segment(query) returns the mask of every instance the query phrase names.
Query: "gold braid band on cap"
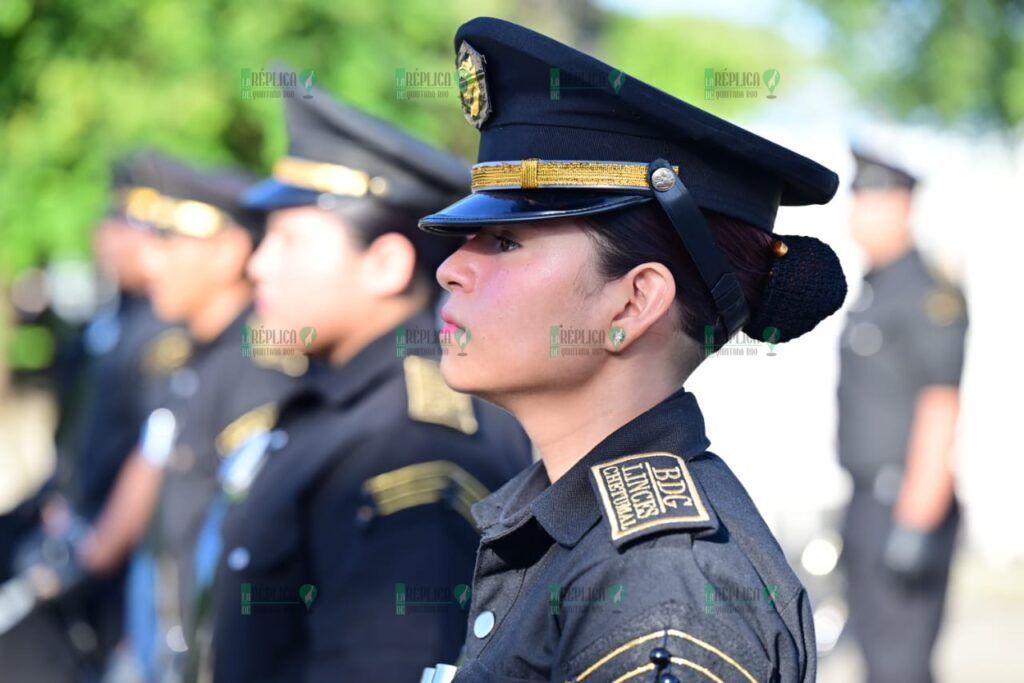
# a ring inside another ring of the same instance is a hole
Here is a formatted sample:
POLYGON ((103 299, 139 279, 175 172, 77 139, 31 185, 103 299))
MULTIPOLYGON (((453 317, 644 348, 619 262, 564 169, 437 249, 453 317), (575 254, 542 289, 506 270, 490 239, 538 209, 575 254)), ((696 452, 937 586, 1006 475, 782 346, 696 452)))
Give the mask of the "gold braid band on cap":
POLYGON ((277 180, 286 184, 325 193, 346 196, 361 197, 367 194, 382 195, 387 192, 387 179, 379 176, 371 177, 368 173, 342 165, 315 161, 294 157, 283 157, 275 163, 272 175, 277 180))
MULTIPOLYGON (((504 161, 479 163, 472 166, 471 191, 547 188, 622 189, 651 190, 647 177, 647 164, 636 162, 573 161, 548 161, 536 159, 527 159, 520 161, 504 161)), ((679 167, 673 167, 677 174, 679 167)))
POLYGON ((152 225, 158 229, 192 237, 203 238, 209 237, 231 222, 230 217, 220 209, 210 204, 193 200, 181 200, 161 194, 158 190, 150 187, 138 187, 128 190, 125 201, 125 214, 131 219, 152 225))

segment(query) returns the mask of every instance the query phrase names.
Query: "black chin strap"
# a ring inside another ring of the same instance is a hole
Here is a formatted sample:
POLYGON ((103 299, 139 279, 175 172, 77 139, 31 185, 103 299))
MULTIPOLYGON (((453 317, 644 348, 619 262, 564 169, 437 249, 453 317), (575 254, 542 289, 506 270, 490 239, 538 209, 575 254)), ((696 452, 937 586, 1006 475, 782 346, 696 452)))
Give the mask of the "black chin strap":
POLYGON ((656 198, 677 232, 714 300, 720 317, 716 322, 716 333, 725 332, 724 338, 730 337, 741 328, 750 315, 741 287, 726 259, 715 243, 704 217, 685 185, 668 162, 662 159, 657 159, 648 165, 647 176, 656 198))

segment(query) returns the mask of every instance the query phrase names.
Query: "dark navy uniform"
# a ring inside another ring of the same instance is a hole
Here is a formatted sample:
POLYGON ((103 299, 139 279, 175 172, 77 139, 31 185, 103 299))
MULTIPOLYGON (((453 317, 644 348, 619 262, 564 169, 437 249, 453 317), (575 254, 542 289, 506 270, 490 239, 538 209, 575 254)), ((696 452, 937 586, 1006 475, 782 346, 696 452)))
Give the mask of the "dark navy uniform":
MULTIPOLYGON (((742 485, 709 446, 695 397, 680 389, 608 436, 553 484, 540 462, 472 509, 484 532, 476 567, 464 656, 453 679, 458 683, 532 681, 814 681, 816 653, 811 607, 806 593, 742 485)), ((837 189, 838 176, 814 162, 663 93, 569 47, 509 22, 481 17, 461 26, 454 39, 465 118, 481 131, 478 162, 472 169, 472 194, 419 222, 423 230, 441 234, 471 234, 486 226, 593 215, 654 203, 663 213, 692 260, 717 310, 705 331, 717 348, 741 328, 759 339, 768 328, 778 342, 800 336, 840 306, 846 282, 832 250, 814 238, 788 235, 772 243, 773 264, 761 306, 752 311, 727 259, 717 247, 703 212, 717 211, 770 234, 779 204, 826 203, 837 189)), ((439 665, 422 680, 447 682, 451 665, 439 665)))
POLYGON ((702 416, 694 396, 683 389, 610 435, 551 486, 540 461, 472 509, 484 532, 475 574, 465 660, 455 681, 569 681, 653 680, 659 648, 665 648, 676 678, 736 681, 814 681, 816 660, 811 607, 806 593, 745 490, 722 459, 709 451, 702 416))
MULTIPOLYGON (((928 662, 941 625, 950 568, 960 516, 959 504, 955 499, 939 527, 926 535, 927 551, 920 575, 911 579, 889 569, 885 559, 893 528, 893 506, 901 485, 918 392, 930 385, 958 386, 962 370, 967 322, 966 308, 961 291, 928 267, 914 247, 898 258, 866 273, 860 297, 852 306, 842 337, 839 400, 839 459, 855 485, 843 526, 843 560, 847 575, 851 627, 863 650, 872 681, 929 681, 928 662)), ((893 186, 913 189, 913 179, 903 170, 859 155, 854 189, 893 186)))
POLYGON ((152 385, 159 380, 159 369, 145 364, 146 352, 151 342, 169 329, 169 324, 156 318, 147 297, 122 292, 115 304, 99 313, 86 328, 83 341, 87 352, 95 358, 96 365, 90 387, 89 413, 84 441, 75 463, 77 494, 77 511, 90 520, 100 511, 122 465, 137 443, 144 420, 154 407, 158 390, 152 385))
MULTIPOLYGON (((434 359, 397 355, 394 333, 374 341, 343 367, 314 366, 306 390, 288 400, 268 441, 257 477, 227 512, 216 581, 214 659, 215 681, 414 681, 424 661, 455 656, 463 637, 473 563, 479 536, 470 517, 470 506, 530 463, 530 443, 511 416, 498 408, 448 389, 434 359), (305 585, 315 586, 315 598, 308 610, 299 591, 305 585)), ((407 326, 432 326, 430 315, 419 314, 407 326)))
POLYGON ((295 379, 277 369, 262 367, 241 353, 243 327, 252 323, 252 311, 245 311, 213 341, 205 344, 194 341, 190 360, 170 376, 172 398, 166 406, 174 415, 177 433, 165 467, 165 476, 158 515, 151 540, 170 561, 172 557, 178 592, 177 601, 187 613, 195 598, 192 582, 195 545, 202 522, 209 506, 219 491, 217 475, 222 459, 255 434, 269 430, 276 417, 279 400, 295 386, 295 379))

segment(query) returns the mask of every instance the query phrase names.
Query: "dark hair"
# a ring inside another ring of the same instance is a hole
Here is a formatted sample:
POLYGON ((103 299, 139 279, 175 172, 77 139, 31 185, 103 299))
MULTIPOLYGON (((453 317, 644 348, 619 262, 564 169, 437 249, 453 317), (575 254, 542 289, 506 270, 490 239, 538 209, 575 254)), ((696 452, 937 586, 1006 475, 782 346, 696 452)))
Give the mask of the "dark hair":
POLYGON ((417 222, 424 212, 406 210, 371 200, 340 201, 331 211, 351 226, 362 247, 366 247, 381 235, 392 232, 398 233, 409 239, 414 248, 416 256, 414 277, 404 294, 409 294, 419 287, 428 294, 430 307, 437 303, 443 290, 436 286, 435 273, 440 264, 463 243, 463 238, 434 235, 418 229, 417 222))
MULTIPOLYGON (((679 307, 682 331, 697 342, 706 343, 706 327, 715 324, 718 313, 710 294, 680 238, 657 203, 649 202, 636 207, 588 216, 584 221, 584 229, 597 245, 600 275, 610 281, 623 276, 637 265, 647 262, 659 262, 666 266, 672 274, 676 284, 676 302, 679 307)), ((758 306, 772 265, 771 236, 738 220, 705 210, 704 215, 716 243, 731 265, 751 310, 758 306)), ((715 338, 715 349, 728 340, 715 338)))
MULTIPOLYGON (((755 339, 780 343, 801 335, 838 309, 845 297, 846 283, 837 257, 827 245, 811 237, 788 235, 780 238, 789 249, 778 257, 773 248, 775 237, 742 221, 704 209, 703 214, 716 244, 728 261, 739 282, 751 314, 743 331, 755 339)), ((587 216, 582 221, 583 230, 594 240, 598 253, 600 275, 608 281, 620 278, 637 265, 651 261, 665 264, 675 279, 682 332, 696 341, 717 350, 729 340, 716 324, 718 313, 712 298, 679 236, 658 203, 650 202, 638 206, 587 216)))

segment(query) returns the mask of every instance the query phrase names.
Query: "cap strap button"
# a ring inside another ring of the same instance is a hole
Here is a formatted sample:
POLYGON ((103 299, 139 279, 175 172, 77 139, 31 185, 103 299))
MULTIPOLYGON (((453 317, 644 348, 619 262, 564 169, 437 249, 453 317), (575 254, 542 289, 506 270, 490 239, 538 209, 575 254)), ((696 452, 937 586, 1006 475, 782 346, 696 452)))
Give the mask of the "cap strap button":
POLYGON ((662 192, 669 190, 674 186, 676 179, 675 175, 670 169, 662 167, 655 170, 651 176, 651 183, 655 190, 662 192))

